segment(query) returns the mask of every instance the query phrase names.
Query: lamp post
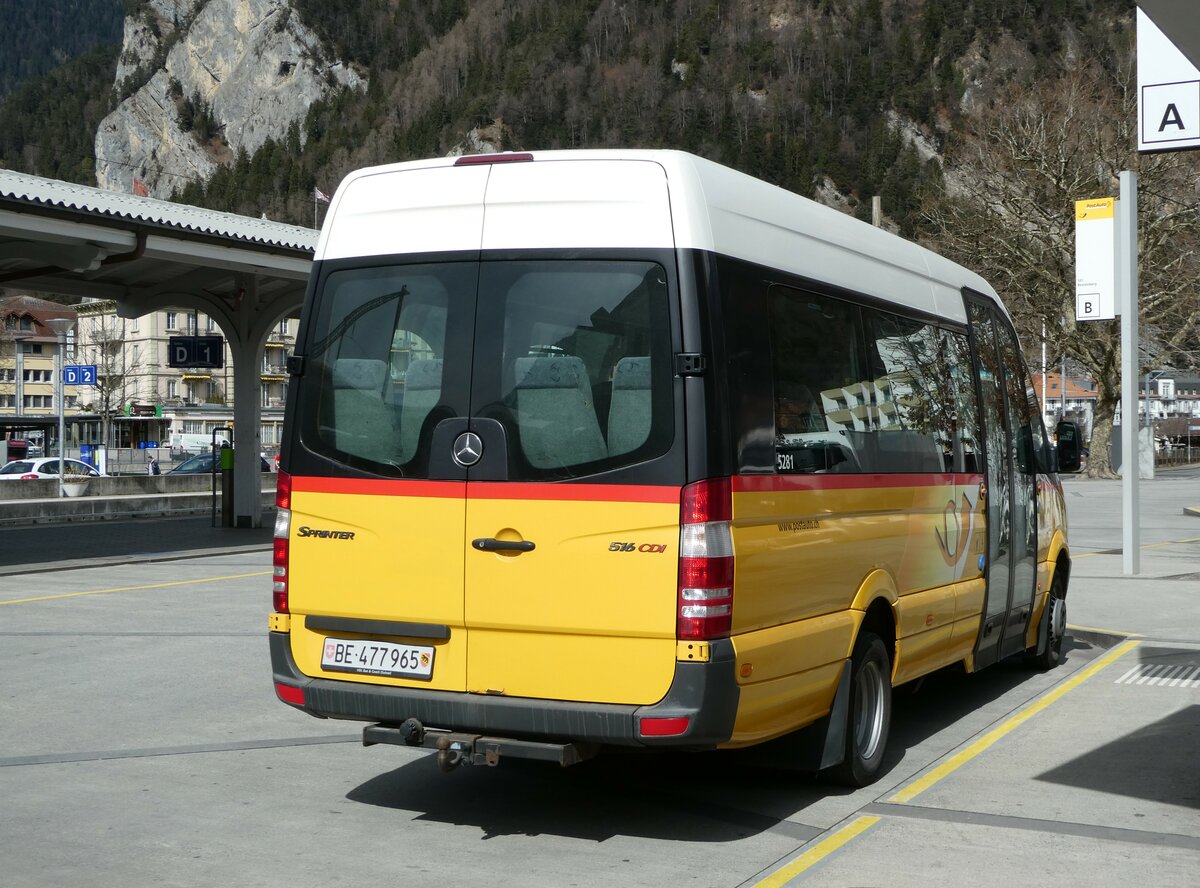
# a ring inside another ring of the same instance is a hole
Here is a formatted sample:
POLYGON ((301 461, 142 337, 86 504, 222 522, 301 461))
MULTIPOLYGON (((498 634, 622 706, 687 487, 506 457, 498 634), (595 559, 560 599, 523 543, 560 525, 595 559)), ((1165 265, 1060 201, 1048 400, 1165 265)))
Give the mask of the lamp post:
POLYGON ((14 348, 14 414, 19 417, 24 414, 24 361, 23 346, 24 340, 28 338, 28 334, 19 334, 13 336, 11 340, 14 348))
POLYGON ((58 482, 58 495, 60 499, 64 496, 63 481, 65 471, 65 401, 63 378, 65 361, 66 339, 66 334, 74 325, 74 321, 68 318, 52 318, 45 322, 56 332, 58 339, 58 347, 56 351, 56 396, 58 419, 59 459, 58 482))

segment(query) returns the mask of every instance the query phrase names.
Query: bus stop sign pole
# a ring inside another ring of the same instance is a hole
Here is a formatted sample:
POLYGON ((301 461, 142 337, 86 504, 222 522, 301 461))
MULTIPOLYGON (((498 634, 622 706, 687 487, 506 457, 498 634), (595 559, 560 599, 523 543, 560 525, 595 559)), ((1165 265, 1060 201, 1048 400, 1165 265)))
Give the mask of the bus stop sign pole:
POLYGON ((1140 533, 1138 509, 1138 488, 1140 465, 1137 390, 1138 373, 1137 212, 1137 177, 1134 171, 1121 171, 1120 176, 1120 198, 1117 208, 1117 302, 1121 320, 1121 377, 1122 523, 1123 572, 1126 576, 1139 574, 1140 533))

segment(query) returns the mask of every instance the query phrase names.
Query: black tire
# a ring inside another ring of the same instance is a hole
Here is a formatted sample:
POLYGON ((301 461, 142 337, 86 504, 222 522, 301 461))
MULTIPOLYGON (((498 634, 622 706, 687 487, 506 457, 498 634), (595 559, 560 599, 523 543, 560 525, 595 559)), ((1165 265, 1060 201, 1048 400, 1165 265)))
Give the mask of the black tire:
POLYGON ((1066 624, 1066 604, 1060 575, 1057 573, 1051 585, 1042 619, 1048 622, 1049 642, 1045 651, 1038 653, 1037 646, 1026 652, 1025 661, 1029 667, 1042 671, 1047 671, 1058 666, 1062 659, 1062 649, 1066 624))
POLYGON ((859 788, 873 783, 880 774, 887 746, 892 705, 891 668, 888 652, 882 638, 865 630, 856 641, 851 662, 849 707, 845 755, 843 762, 831 770, 835 781, 859 788))

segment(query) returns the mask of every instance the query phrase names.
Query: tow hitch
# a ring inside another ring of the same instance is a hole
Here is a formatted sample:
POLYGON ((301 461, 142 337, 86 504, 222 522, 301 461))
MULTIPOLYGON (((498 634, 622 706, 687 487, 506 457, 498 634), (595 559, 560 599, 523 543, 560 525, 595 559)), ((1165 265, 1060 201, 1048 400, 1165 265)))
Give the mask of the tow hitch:
POLYGON ((447 774, 461 765, 485 765, 491 767, 498 765, 502 756, 553 762, 563 767, 576 764, 594 756, 598 750, 597 744, 577 743, 553 743, 483 736, 427 727, 415 719, 409 719, 397 726, 378 724, 365 727, 363 733, 363 746, 385 744, 424 748, 436 750, 438 768, 447 774))

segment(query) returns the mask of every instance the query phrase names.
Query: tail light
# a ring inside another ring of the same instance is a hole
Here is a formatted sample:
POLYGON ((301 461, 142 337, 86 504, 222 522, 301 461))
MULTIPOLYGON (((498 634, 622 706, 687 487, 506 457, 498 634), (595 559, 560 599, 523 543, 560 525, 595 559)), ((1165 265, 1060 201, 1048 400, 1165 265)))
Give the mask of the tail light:
POLYGON ((280 471, 277 476, 276 511, 273 545, 273 607, 277 613, 289 613, 288 590, 289 544, 291 514, 290 503, 292 488, 292 480, 290 474, 280 471))
POLYGON ((677 634, 678 639, 707 640, 726 637, 731 631, 734 576, 734 557, 732 539, 732 489, 730 478, 718 478, 697 482, 684 487, 681 496, 680 564, 679 568, 677 634))
POLYGON ((305 705, 305 696, 303 688, 292 686, 276 681, 274 684, 278 698, 284 702, 301 707, 305 705))
POLYGON ((686 733, 690 724, 690 717, 663 717, 639 718, 639 734, 644 737, 680 736, 686 733))

